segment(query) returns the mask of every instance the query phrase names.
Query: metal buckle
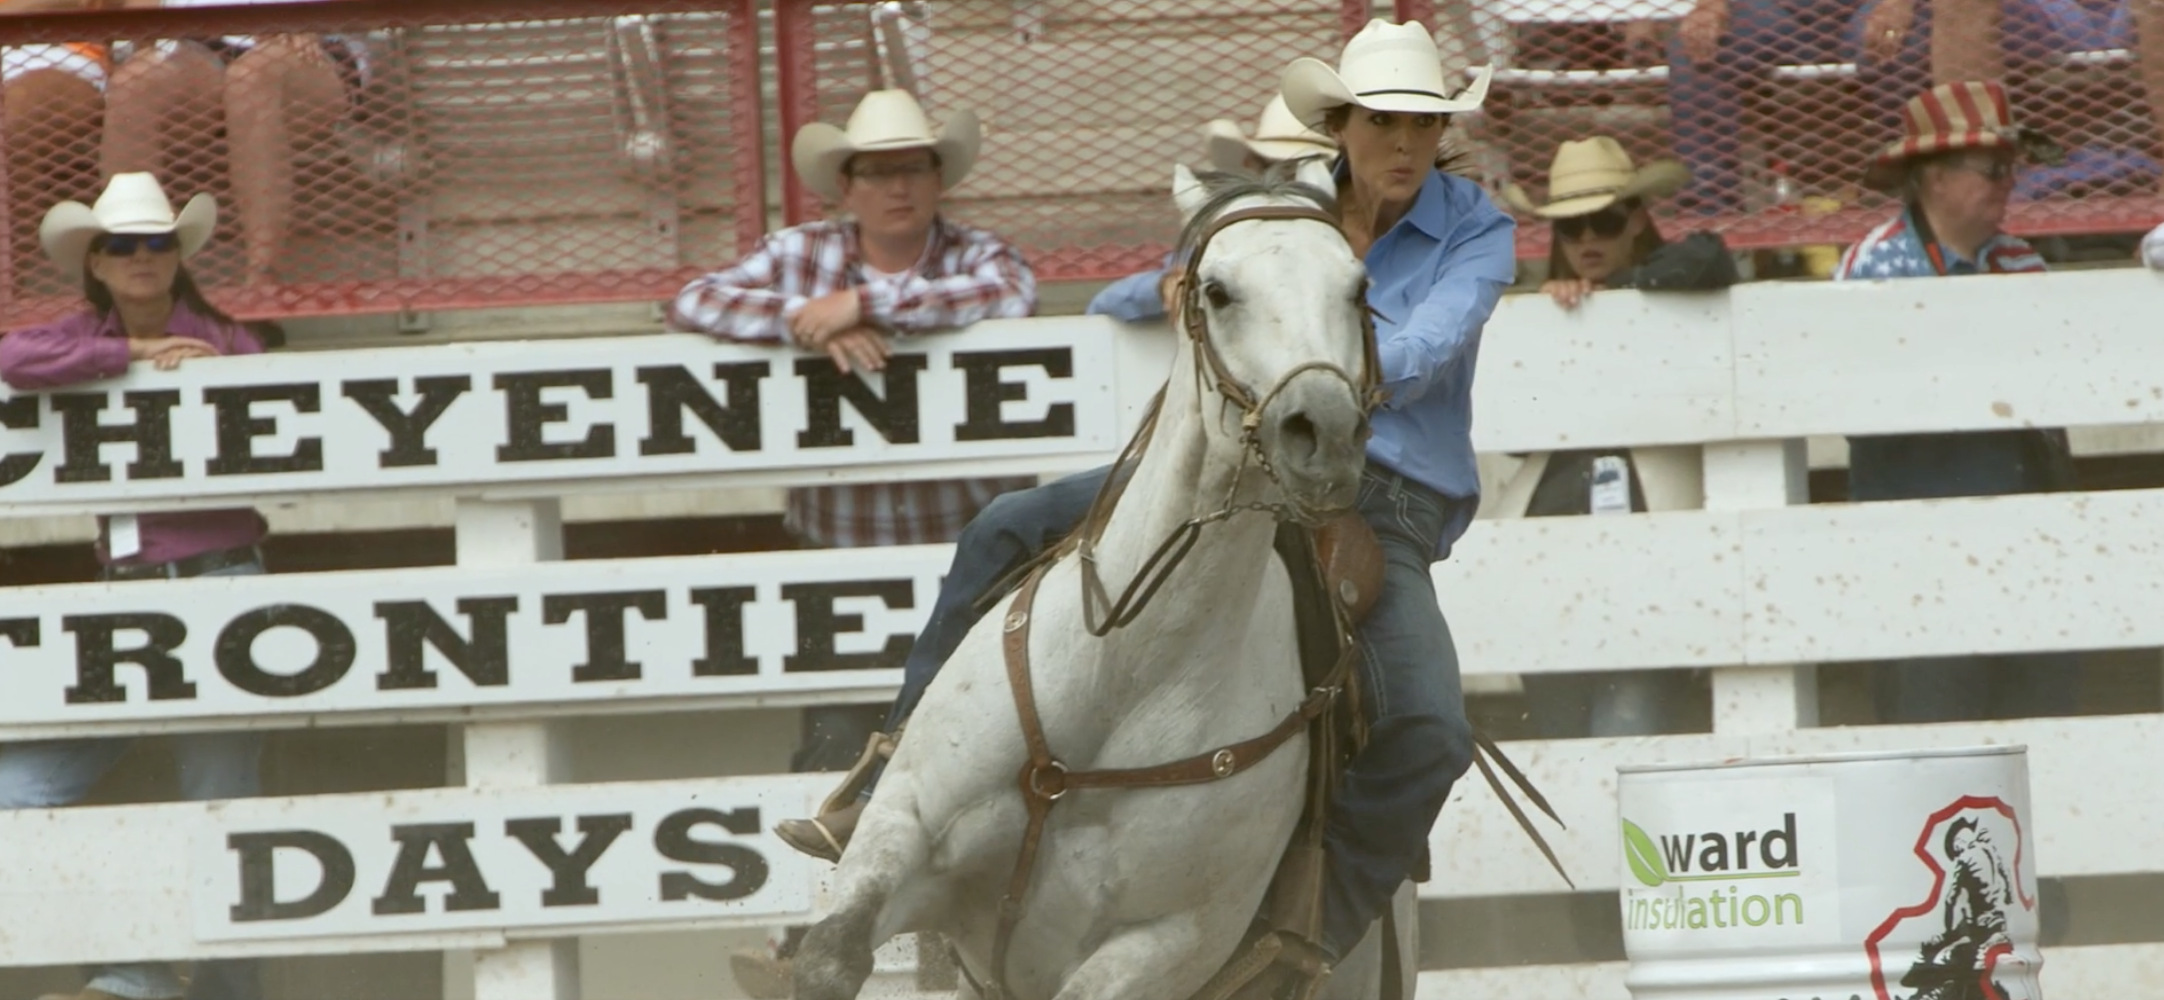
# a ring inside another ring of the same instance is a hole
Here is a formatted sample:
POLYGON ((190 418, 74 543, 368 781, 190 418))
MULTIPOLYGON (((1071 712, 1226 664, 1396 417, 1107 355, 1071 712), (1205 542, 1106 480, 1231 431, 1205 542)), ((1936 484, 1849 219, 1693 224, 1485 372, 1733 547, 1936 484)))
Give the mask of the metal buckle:
POLYGON ((1231 748, 1225 748, 1217 751, 1211 758, 1210 765, 1213 774, 1219 779, 1232 775, 1237 765, 1236 756, 1231 748))
POLYGON ((1032 766, 1027 773, 1025 780, 1025 788, 1032 795, 1048 802, 1059 801, 1068 791, 1067 782, 1068 768, 1059 760, 1052 760, 1041 766, 1032 766), (1046 789, 1042 776, 1048 772, 1056 774, 1055 784, 1050 790, 1046 789))

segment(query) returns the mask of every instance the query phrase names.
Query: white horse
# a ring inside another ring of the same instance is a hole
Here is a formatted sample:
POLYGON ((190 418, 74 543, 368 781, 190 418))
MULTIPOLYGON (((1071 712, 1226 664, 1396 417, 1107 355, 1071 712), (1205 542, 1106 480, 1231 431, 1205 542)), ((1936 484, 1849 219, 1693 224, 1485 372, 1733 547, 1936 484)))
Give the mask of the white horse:
MULTIPOLYGON (((1307 695, 1297 657, 1290 576, 1273 551, 1273 504, 1310 516, 1351 506, 1365 461, 1366 272, 1338 229, 1325 218, 1248 218, 1211 231, 1214 220, 1253 207, 1317 208, 1329 174, 1304 170, 1302 181, 1224 184, 1207 191, 1181 168, 1174 189, 1190 235, 1207 234, 1192 288, 1204 319, 1172 367, 1154 433, 1094 545, 1095 572, 1113 594, 1139 575, 1163 541, 1193 519, 1240 510, 1210 524, 1132 621, 1098 638, 1085 623, 1083 559, 1064 556, 1039 580, 1024 634, 1035 705, 1048 749, 1071 771, 1151 767, 1255 738, 1283 722, 1307 695), (1241 394, 1257 407, 1244 428, 1241 394)), ((1223 780, 1170 788, 1077 788, 1050 809, 1003 968, 994 968, 995 937, 1030 813, 1017 780, 1030 760, 1002 646, 1015 608, 1005 599, 963 641, 917 709, 836 873, 836 910, 809 933, 794 961, 799 1000, 849 1000, 863 987, 875 947, 895 934, 928 929, 948 936, 975 982, 1001 984, 1013 1000, 1188 1000, 1214 975, 1247 933, 1302 809, 1308 747, 1302 734, 1223 780)), ((1358 952, 1347 958, 1344 988, 1371 987, 1377 964, 1358 952)))

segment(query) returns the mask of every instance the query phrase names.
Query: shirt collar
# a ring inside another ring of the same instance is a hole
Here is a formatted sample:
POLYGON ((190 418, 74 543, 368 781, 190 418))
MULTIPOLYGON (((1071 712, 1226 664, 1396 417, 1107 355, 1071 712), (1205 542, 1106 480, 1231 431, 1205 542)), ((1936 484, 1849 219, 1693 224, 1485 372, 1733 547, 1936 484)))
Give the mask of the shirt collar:
MULTIPOLYGON (((1451 196, 1441 171, 1431 167, 1426 176, 1412 206, 1398 224, 1409 223, 1437 242, 1445 241, 1452 228, 1450 205, 1451 196)), ((1342 182, 1349 174, 1349 162, 1341 155, 1333 169, 1333 177, 1342 182)), ((1385 234, 1376 234, 1376 242, 1380 241, 1385 234)))
MULTIPOLYGON (((925 248, 917 260, 904 270, 909 273, 917 273, 930 261, 939 260, 955 240, 949 224, 942 214, 935 214, 927 239, 925 248)), ((862 251, 858 223, 851 218, 843 226, 845 242, 845 255, 848 265, 862 269, 866 265, 862 251)))
MULTIPOLYGON (((1981 273, 1988 270, 1984 263, 1989 257, 1990 251, 2005 238, 2004 232, 1996 232, 1979 246, 1974 258, 1964 257, 1956 250, 1938 238, 1934 231, 1931 238, 1936 242, 1948 274, 1955 274, 1957 267, 1966 267, 1971 272, 1981 273)), ((1918 244, 1924 230, 1918 225, 1917 214, 1920 210, 1909 207, 1903 209, 1904 223, 1910 233, 1918 237, 1918 244)))

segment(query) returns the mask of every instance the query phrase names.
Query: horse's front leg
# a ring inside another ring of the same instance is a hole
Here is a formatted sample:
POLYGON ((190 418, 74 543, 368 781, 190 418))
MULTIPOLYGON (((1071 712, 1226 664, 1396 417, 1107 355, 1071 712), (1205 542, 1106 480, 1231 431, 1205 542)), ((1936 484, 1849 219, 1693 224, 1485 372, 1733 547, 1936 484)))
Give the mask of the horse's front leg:
POLYGON ((1182 914, 1124 928, 1110 937, 1078 965, 1057 994, 1054 1000, 1187 1000, 1207 981, 1209 969, 1197 974, 1196 956, 1202 941, 1192 914, 1182 914))
POLYGON ((798 1000, 854 1000, 872 972, 874 951, 937 893, 925 880, 932 838, 919 820, 915 798, 906 781, 890 781, 866 811, 836 873, 837 904, 833 912, 807 932, 793 962, 794 997, 798 1000))

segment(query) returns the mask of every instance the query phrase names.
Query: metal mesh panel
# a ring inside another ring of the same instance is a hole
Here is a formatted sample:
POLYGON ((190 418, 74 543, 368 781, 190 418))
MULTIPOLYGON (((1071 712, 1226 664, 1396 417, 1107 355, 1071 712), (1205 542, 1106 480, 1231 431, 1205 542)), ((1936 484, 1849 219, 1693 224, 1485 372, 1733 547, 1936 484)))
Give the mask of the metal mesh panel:
MULTIPOLYGON (((1433 26, 1447 64, 1493 63, 1499 71, 1484 113, 1462 119, 1492 185, 1513 181, 1540 195, 1554 150, 1562 141, 1604 134, 1620 139, 1638 161, 1676 157, 1692 169, 1692 183, 1657 212, 1668 216, 1667 230, 1715 229, 1734 246, 1756 248, 1851 242, 1893 212, 1892 197, 1859 186, 1863 166, 1897 136, 1900 104, 1938 80, 2002 79, 2019 120, 2050 132, 2071 153, 2063 166, 2023 171, 2006 226, 2018 234, 2036 236, 2140 231, 2164 217, 2158 193, 2158 129, 2143 83, 2142 57, 2153 88, 2164 89, 2164 6, 2132 0, 1914 0, 1905 23, 1881 0, 1726 0, 1473 0, 1463 3, 1399 0, 1397 13, 1433 26), (2137 44, 2137 19, 2154 18, 2147 54, 2137 44), (1984 28, 1997 17, 1997 44, 1984 28), (1954 26, 1942 38, 1934 20, 1954 26)), ((1548 226, 1521 226, 1520 256, 1545 256, 1548 226)))
MULTIPOLYGON (((948 0, 934 3, 818 3, 778 0, 776 42, 782 70, 784 133, 812 119, 841 124, 864 92, 881 86, 910 88, 936 119, 964 107, 978 114, 986 136, 976 169, 950 196, 948 212, 960 221, 991 228, 1023 247, 1041 279, 1108 278, 1157 264, 1176 233, 1177 217, 1168 200, 1171 164, 1203 161, 1202 124, 1220 116, 1250 126, 1290 60, 1305 54, 1333 59, 1344 38, 1366 20, 1370 6, 1361 0, 948 0)), ((790 221, 819 217, 821 205, 790 178, 790 221)))
POLYGON ((222 212, 215 240, 188 265, 214 301, 243 317, 666 298, 691 276, 746 249, 764 227, 755 28, 749 0, 544 0, 535 3, 313 4, 0 18, 6 68, 6 326, 77 307, 79 276, 65 275, 39 251, 36 230, 45 210, 62 198, 93 202, 111 171, 154 171, 177 207, 196 191, 216 195, 222 212), (149 39, 115 46, 66 44, 80 37, 149 39))

